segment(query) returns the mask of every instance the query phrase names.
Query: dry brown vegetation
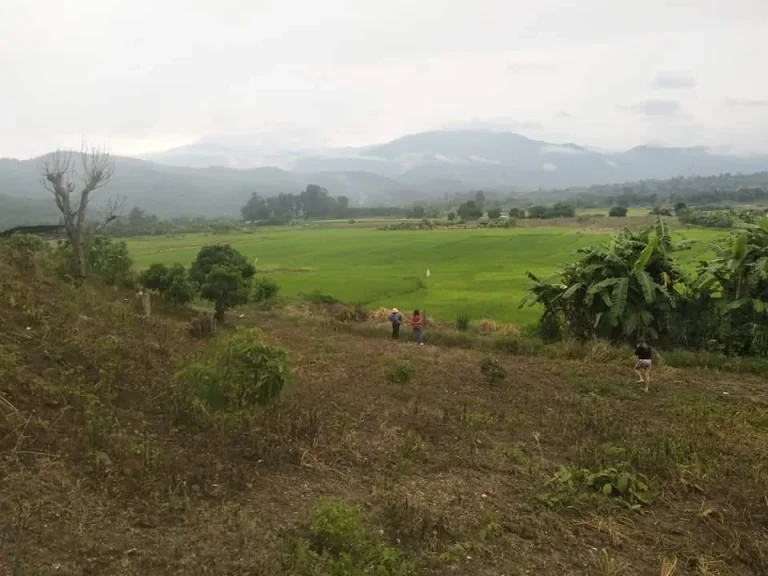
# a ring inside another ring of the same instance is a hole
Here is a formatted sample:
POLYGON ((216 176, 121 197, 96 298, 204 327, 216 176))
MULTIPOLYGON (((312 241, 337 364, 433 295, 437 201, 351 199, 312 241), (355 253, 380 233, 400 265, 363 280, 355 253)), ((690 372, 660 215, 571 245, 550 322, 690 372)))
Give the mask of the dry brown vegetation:
POLYGON ((295 561, 291 542, 302 536, 316 500, 331 497, 361 509, 376 534, 411 562, 413 574, 523 575, 768 574, 768 401, 763 378, 696 370, 661 369, 654 375, 661 387, 647 396, 632 382, 630 364, 595 354, 582 360, 499 355, 508 378, 489 385, 480 370, 482 351, 395 343, 336 329, 337 324, 245 309, 239 323, 262 326, 270 341, 290 350, 297 391, 275 407, 246 416, 206 418, 187 409, 185 392, 172 375, 206 346, 188 335, 188 319, 175 315, 142 318, 120 292, 91 286, 80 289, 62 282, 35 259, 18 260, 0 246, 0 568, 5 554, 13 575, 84 574, 136 575, 177 574, 321 575, 328 572, 295 561), (582 469, 603 473, 612 467, 648 484, 641 506, 633 498, 605 494, 578 479, 582 469), (414 368, 410 376, 393 383, 389 375, 400 363, 414 368))

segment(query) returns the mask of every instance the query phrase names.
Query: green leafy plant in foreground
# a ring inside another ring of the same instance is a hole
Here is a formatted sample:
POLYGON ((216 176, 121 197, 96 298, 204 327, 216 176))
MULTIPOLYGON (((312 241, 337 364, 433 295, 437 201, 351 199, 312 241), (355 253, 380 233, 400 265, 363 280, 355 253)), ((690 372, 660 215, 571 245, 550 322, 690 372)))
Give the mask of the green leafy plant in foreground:
POLYGON ((547 484, 550 491, 539 495, 538 499, 551 507, 558 504, 567 505, 577 500, 584 494, 595 493, 608 497, 616 498, 632 510, 638 510, 643 506, 652 504, 649 493, 650 487, 642 476, 629 471, 615 468, 608 468, 595 472, 582 468, 561 467, 547 484))

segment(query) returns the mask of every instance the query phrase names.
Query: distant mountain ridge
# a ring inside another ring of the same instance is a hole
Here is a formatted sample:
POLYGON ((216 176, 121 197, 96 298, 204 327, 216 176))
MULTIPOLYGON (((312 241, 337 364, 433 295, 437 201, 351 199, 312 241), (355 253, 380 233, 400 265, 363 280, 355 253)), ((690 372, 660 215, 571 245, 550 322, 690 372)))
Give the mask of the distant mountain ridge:
POLYGON ((218 146, 211 140, 146 157, 158 163, 197 167, 218 166, 249 168, 272 165, 294 172, 304 173, 353 171, 368 172, 397 180, 416 192, 427 189, 431 181, 451 180, 470 188, 494 186, 523 189, 556 188, 695 175, 707 176, 728 172, 754 172, 768 169, 768 156, 741 156, 717 154, 704 147, 675 148, 640 146, 621 152, 605 153, 572 143, 553 143, 534 140, 512 132, 459 130, 427 132, 405 136, 387 143, 355 148, 278 151, 259 143, 218 146))
MULTIPOLYGON (((297 193, 310 183, 326 187, 332 194, 349 196, 351 205, 398 205, 438 198, 475 189, 493 190, 504 193, 605 184, 696 175, 707 176, 728 173, 750 173, 768 170, 768 156, 742 156, 717 154, 704 147, 676 148, 641 146, 615 153, 600 152, 572 143, 553 143, 534 140, 515 133, 473 130, 422 132, 377 145, 354 148, 325 148, 303 149, 275 145, 253 138, 208 140, 142 158, 115 157, 115 175, 109 187, 95 195, 97 205, 116 195, 124 197, 126 208, 137 206, 164 217, 200 215, 210 216, 235 215, 253 191, 265 196, 288 192, 297 193)), ((0 209, 13 200, 14 206, 49 198, 40 181, 41 158, 23 161, 0 158, 0 209)))

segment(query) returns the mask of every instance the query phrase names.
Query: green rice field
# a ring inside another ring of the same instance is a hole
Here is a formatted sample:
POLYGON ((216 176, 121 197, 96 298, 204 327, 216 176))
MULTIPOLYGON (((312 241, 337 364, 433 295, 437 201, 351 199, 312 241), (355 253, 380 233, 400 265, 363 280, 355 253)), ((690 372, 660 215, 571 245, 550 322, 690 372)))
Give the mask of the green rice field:
MULTIPOLYGON (((346 302, 362 304, 369 308, 397 306, 402 309, 420 308, 430 315, 448 321, 464 313, 474 320, 487 318, 521 325, 534 322, 540 313, 535 309, 518 307, 530 286, 526 270, 545 277, 556 272, 562 265, 574 260, 578 248, 606 241, 609 237, 607 233, 569 227, 533 228, 408 231, 383 231, 359 228, 294 229, 290 228, 267 228, 230 235, 196 235, 149 237, 129 240, 128 245, 138 267, 142 269, 156 262, 171 264, 178 262, 187 265, 192 262, 201 246, 216 243, 229 243, 255 262, 258 275, 269 277, 278 283, 282 295, 295 296, 316 291, 346 302)), ((693 249, 680 255, 683 262, 706 256, 709 243, 724 236, 724 232, 708 229, 688 229, 675 232, 675 238, 696 240, 693 249)))

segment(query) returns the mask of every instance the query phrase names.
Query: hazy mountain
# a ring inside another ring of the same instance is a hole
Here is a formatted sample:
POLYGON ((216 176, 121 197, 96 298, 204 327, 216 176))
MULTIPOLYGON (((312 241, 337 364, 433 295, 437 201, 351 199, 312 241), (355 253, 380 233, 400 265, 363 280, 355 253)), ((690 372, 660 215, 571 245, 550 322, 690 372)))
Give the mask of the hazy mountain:
MULTIPOLYGON (((768 156, 739 156, 722 154, 703 148, 669 148, 642 146, 615 153, 599 152, 572 143, 556 144, 533 140, 511 132, 467 131, 422 132, 382 144, 358 148, 308 150, 297 147, 300 137, 276 144, 256 138, 211 139, 151 156, 152 160, 116 157, 113 182, 93 197, 97 208, 113 196, 123 196, 127 210, 135 205, 161 216, 204 215, 235 215, 253 191, 265 196, 288 192, 297 193, 310 183, 326 187, 334 195, 347 195, 352 205, 395 205, 483 188, 500 192, 560 188, 695 175, 707 176, 725 173, 749 173, 768 170, 768 156)), ((0 159, 0 211, 9 210, 13 199, 17 216, 23 201, 50 199, 40 182, 41 158, 24 161, 0 159)), ((42 220, 51 216, 48 211, 39 213, 42 220)))
POLYGON ((397 180, 416 193, 431 195, 437 182, 454 182, 458 188, 491 187, 532 189, 606 184, 634 180, 694 175, 713 175, 725 172, 753 172, 768 169, 768 156, 737 156, 720 154, 703 147, 673 148, 641 146, 622 152, 601 152, 570 143, 553 143, 538 141, 510 132, 471 130, 429 132, 406 136, 387 143, 358 148, 280 151, 252 141, 246 145, 231 142, 225 147, 217 147, 210 141, 151 156, 155 162, 194 166, 252 166, 275 165, 299 173, 336 172, 367 172, 397 180))

